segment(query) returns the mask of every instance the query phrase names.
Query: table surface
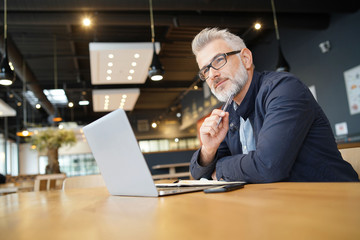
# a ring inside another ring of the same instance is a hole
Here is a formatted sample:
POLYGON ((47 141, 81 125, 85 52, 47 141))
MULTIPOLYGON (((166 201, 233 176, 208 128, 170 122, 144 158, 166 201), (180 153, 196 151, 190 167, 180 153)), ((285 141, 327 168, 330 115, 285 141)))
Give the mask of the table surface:
POLYGON ((217 239, 360 239, 360 183, 272 183, 270 184, 250 184, 241 189, 232 192, 207 194, 199 192, 155 198, 143 197, 129 197, 111 196, 105 188, 75 189, 64 191, 36 192, 26 192, 0 196, 0 231, 2 238, 7 239, 217 239))

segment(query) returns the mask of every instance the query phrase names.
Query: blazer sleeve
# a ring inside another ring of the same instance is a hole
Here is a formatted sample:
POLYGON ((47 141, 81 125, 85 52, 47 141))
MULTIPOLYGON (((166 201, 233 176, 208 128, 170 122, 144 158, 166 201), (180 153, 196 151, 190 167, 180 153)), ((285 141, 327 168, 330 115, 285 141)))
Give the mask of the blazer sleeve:
POLYGON ((228 148, 225 139, 220 145, 214 158, 214 162, 213 160, 209 165, 204 167, 199 164, 199 157, 201 149, 201 148, 196 151, 193 155, 190 164, 190 171, 193 178, 196 179, 204 178, 211 179, 211 176, 215 169, 217 160, 224 156, 229 156, 230 152, 228 148))

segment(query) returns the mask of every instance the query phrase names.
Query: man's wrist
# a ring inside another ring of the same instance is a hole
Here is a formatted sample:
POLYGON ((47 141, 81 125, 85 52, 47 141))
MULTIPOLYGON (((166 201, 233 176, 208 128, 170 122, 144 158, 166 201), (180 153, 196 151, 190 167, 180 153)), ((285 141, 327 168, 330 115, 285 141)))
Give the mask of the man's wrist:
POLYGON ((210 151, 205 147, 203 145, 200 151, 199 164, 204 167, 209 165, 214 159, 217 151, 217 148, 214 152, 214 150, 210 151))

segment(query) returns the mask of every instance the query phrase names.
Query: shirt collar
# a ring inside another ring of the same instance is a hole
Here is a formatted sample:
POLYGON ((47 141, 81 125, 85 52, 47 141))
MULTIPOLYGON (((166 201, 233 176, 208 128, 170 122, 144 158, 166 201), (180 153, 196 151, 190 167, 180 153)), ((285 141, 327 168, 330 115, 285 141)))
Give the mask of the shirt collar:
MULTIPOLYGON (((233 109, 236 113, 237 117, 235 118, 239 119, 240 115, 245 121, 254 110, 255 104, 255 100, 261 84, 260 81, 260 73, 254 71, 252 80, 249 88, 243 100, 240 105, 233 108, 233 109)), ((235 104, 236 106, 236 104, 233 100, 233 104, 235 104)))

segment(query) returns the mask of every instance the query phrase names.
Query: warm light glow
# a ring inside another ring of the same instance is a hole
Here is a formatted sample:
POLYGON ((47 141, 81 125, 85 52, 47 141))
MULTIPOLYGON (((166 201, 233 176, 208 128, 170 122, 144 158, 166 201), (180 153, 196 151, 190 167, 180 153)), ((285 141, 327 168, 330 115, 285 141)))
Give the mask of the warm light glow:
POLYGON ((254 28, 257 30, 261 29, 262 25, 259 23, 255 23, 254 28))
POLYGON ((14 67, 12 63, 13 62, 9 62, 9 66, 12 71, 14 71, 14 67))
POLYGON ((129 72, 131 74, 133 74, 135 72, 134 69, 130 69, 129 72))
POLYGON ((107 70, 108 75, 109 74, 112 74, 112 70, 108 69, 110 70, 107 70))
POLYGON ((26 130, 20 131, 22 132, 17 132, 16 135, 22 137, 27 137, 33 135, 33 132, 31 132, 25 129, 26 130))
POLYGON ((35 150, 37 148, 36 145, 32 145, 31 148, 33 150, 35 150))
POLYGON ((156 128, 157 127, 157 123, 153 122, 151 126, 153 127, 151 128, 156 128))
POLYGON ((40 109, 41 108, 41 104, 36 104, 36 107, 35 105, 36 109, 40 109))
POLYGON ((60 117, 54 117, 52 120, 55 122, 61 122, 63 119, 60 117))
POLYGON ((180 139, 176 138, 173 140, 177 143, 180 141, 178 140, 180 139))
POLYGON ((109 67, 112 67, 113 65, 112 61, 111 63, 110 61, 108 64, 109 67))
POLYGON ((121 98, 127 98, 127 95, 125 94, 121 96, 123 97, 121 98))
POLYGON ((136 62, 132 62, 131 64, 134 68, 137 64, 136 62))
POLYGON ((197 90, 198 88, 198 86, 194 86, 194 89, 197 90))
POLYGON ((132 76, 128 76, 127 78, 128 80, 132 80, 133 79, 132 76))
POLYGON ((134 58, 136 58, 136 59, 140 57, 140 56, 137 52, 135 55, 134 53, 134 58))
POLYGON ((109 54, 108 57, 109 58, 111 59, 115 57, 114 56, 113 54, 109 54))
POLYGON ((69 102, 68 105, 68 107, 72 108, 73 106, 74 108, 74 103, 73 102, 69 102))
POLYGON ((83 26, 88 27, 91 25, 91 19, 90 19, 86 17, 87 18, 83 18, 83 22, 82 20, 83 26))
POLYGON ((108 76, 107 75, 106 80, 110 81, 108 80, 111 80, 111 78, 112 77, 108 76))

